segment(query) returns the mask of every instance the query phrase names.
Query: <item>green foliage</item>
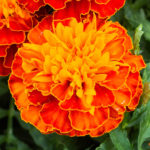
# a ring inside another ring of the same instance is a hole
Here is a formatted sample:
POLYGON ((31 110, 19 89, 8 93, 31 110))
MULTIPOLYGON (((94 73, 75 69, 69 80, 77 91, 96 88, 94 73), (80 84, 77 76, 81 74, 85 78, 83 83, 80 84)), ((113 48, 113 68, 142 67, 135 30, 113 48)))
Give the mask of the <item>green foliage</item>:
POLYGON ((72 138, 67 136, 63 136, 56 134, 52 134, 46 135, 42 134, 32 126, 24 122, 20 119, 20 115, 18 111, 15 107, 11 98, 8 87, 7 82, 9 77, 0 77, 0 150, 150 150, 150 145, 149 147, 150 139, 150 77, 150 4, 149 0, 127 0, 126 5, 115 15, 111 19, 111 20, 120 22, 127 30, 131 36, 133 40, 134 46, 133 52, 136 54, 142 54, 147 64, 146 69, 141 73, 144 87, 143 88, 143 95, 140 103, 137 109, 133 112, 129 112, 125 113, 124 119, 118 128, 114 130, 109 133, 97 138, 92 138, 88 136, 82 137, 76 137, 72 138))
POLYGON ((144 150, 144 148, 142 148, 142 145, 146 139, 150 137, 150 100, 146 106, 145 110, 146 110, 144 114, 142 119, 141 119, 139 131, 138 142, 138 150, 144 150))
POLYGON ((114 130, 111 132, 110 133, 110 137, 112 141, 112 142, 117 150, 132 150, 132 149, 131 145, 127 136, 127 131, 126 130, 122 130, 119 126, 118 128, 114 130))

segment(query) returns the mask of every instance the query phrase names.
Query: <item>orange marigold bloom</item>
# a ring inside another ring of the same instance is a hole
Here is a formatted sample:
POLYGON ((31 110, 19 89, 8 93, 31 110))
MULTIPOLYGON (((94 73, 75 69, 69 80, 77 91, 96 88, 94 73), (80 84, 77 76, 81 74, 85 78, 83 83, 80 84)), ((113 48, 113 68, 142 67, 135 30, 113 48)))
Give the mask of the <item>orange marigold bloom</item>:
POLYGON ((49 133, 54 132, 71 136, 80 136, 89 135, 94 137, 99 136, 110 131, 118 126, 121 121, 126 110, 134 110, 138 104, 142 90, 142 84, 139 72, 145 65, 142 56, 136 56, 131 54, 132 42, 126 31, 119 23, 107 22, 99 28, 97 27, 95 19, 87 25, 81 22, 78 23, 75 18, 60 22, 52 22, 52 17, 47 17, 32 30, 29 34, 30 43, 24 43, 22 47, 18 50, 13 63, 12 72, 9 81, 10 90, 15 100, 15 104, 20 111, 23 120, 30 123, 40 130, 43 133, 49 133))
POLYGON ((25 31, 29 31, 33 26, 33 17, 32 13, 33 13, 37 10, 42 6, 44 5, 44 4, 43 0, 40 0, 35 2, 34 0, 30 0, 30 4, 28 0, 0 0, 0 76, 4 76, 8 75, 11 71, 10 67, 17 49, 17 46, 14 46, 14 44, 19 44, 25 41, 25 31))
POLYGON ((64 15, 66 19, 67 18, 70 17, 74 17, 79 20, 80 20, 81 13, 82 14, 86 14, 90 11, 92 11, 98 13, 99 17, 102 18, 106 18, 111 16, 125 4, 125 0, 44 0, 44 1, 56 10, 57 10, 55 14, 55 18, 60 19, 64 19, 64 15))

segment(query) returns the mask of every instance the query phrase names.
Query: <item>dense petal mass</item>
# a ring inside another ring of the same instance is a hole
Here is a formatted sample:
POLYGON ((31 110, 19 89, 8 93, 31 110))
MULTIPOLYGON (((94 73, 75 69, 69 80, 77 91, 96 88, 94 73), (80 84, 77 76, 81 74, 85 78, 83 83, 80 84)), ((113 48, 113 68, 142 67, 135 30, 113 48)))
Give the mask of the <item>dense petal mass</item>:
MULTIPOLYGON (((138 104, 140 96, 142 92, 142 84, 139 71, 146 66, 145 65, 142 56, 137 56, 130 53, 132 46, 131 38, 128 36, 127 32, 119 23, 115 23, 108 21, 100 26, 97 24, 95 15, 93 15, 93 20, 87 23, 83 22, 78 22, 75 18, 71 18, 64 21, 53 21, 53 17, 49 16, 45 18, 34 28, 29 33, 28 38, 29 42, 22 45, 17 52, 15 56, 9 81, 9 86, 18 108, 21 112, 21 115, 23 120, 32 124, 43 133, 49 133, 54 132, 71 136, 83 136, 88 134, 95 137, 111 131, 113 129, 117 127, 122 120, 126 110, 134 110, 138 104), (129 59, 133 57, 133 61, 129 59), (32 113, 32 117, 28 115, 32 113)), ((110 1, 104 0, 96 0, 98 4, 102 3, 107 5, 110 1)), ((1 55, 6 55, 5 50, 6 47, 2 47, 1 55)), ((61 7, 58 4, 54 7, 61 7)))
POLYGON ((80 20, 81 15, 86 14, 87 14, 91 11, 96 12, 99 16, 101 18, 108 18, 114 14, 116 13, 116 11, 120 9, 125 4, 125 0, 52 0, 54 1, 49 0, 45 0, 45 3, 49 4, 52 7, 56 10, 55 17, 57 19, 62 19, 72 17, 76 17, 77 20, 80 20))
POLYGON ((25 31, 26 32, 28 32, 36 23, 33 13, 37 10, 42 6, 44 5, 44 4, 43 0, 33 1, 35 0, 0 0, 0 63, 0 76, 8 76, 11 71, 11 67, 13 59, 19 45, 25 41, 26 37, 25 31))

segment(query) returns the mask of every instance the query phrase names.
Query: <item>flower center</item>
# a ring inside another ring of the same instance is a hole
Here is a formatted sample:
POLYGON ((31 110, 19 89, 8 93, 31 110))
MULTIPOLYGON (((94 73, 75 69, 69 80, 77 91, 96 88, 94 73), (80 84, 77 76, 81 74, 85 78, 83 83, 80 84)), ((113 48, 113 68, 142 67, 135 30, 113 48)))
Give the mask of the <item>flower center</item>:
MULTIPOLYGON (((107 78, 107 71, 111 70, 117 71, 119 62, 110 60, 110 55, 108 52, 104 52, 103 50, 106 44, 105 34, 100 29, 98 32, 95 26, 95 22, 87 27, 85 31, 82 23, 78 23, 73 19, 69 26, 63 26, 60 22, 56 27, 54 33, 48 30, 44 30, 44 36, 48 43, 43 44, 42 52, 45 56, 44 69, 45 72, 52 74, 52 80, 56 83, 63 83, 68 80, 75 91, 76 91, 76 95, 80 98, 86 97, 87 104, 91 105, 93 95, 96 95, 95 88, 95 84, 103 81, 107 78), (105 72, 104 69, 108 70, 105 72)), ((106 37, 109 39, 109 36, 106 37)))

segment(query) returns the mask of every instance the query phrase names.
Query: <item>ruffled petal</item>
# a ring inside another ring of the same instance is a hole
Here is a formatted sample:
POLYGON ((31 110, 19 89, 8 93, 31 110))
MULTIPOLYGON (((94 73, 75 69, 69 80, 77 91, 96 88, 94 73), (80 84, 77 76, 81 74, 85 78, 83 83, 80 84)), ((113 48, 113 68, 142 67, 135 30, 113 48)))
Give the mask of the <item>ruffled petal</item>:
POLYGON ((26 10, 27 9, 32 13, 33 13, 38 10, 39 10, 39 8, 45 5, 43 1, 44 0, 36 0, 38 1, 32 0, 18 0, 18 2, 24 6, 25 6, 26 10))
POLYGON ((5 46, 0 46, 0 57, 2 57, 6 56, 7 52, 6 51, 8 47, 7 45, 3 45, 5 46))
POLYGON ((36 90, 31 91, 33 92, 29 92, 28 97, 29 101, 36 105, 41 105, 45 103, 49 103, 47 102, 51 101, 52 97, 53 98, 51 95, 45 96, 43 96, 41 92, 36 90))
POLYGON ((5 27, 2 27, 4 28, 0 29, 0 36, 1 34, 0 39, 0 45, 4 45, 17 44, 24 42, 25 38, 25 33, 21 31, 12 31, 9 29, 5 27))
POLYGON ((139 55, 139 56, 128 54, 124 56, 123 59, 124 62, 129 64, 131 67, 132 72, 140 71, 142 69, 146 67, 145 63, 142 57, 142 56, 139 55))
POLYGON ((109 52, 110 56, 110 59, 113 60, 120 60, 121 58, 124 54, 125 50, 123 45, 124 41, 124 39, 116 39, 118 40, 114 40, 112 41, 107 44, 102 52, 104 53, 109 52))
POLYGON ((15 76, 18 77, 22 77, 22 75, 24 71, 22 67, 22 59, 18 54, 18 52, 15 56, 12 67, 12 71, 15 76), (19 67, 18 68, 18 66, 19 66, 19 67))
POLYGON ((103 124, 108 118, 109 113, 108 112, 108 108, 95 108, 94 113, 92 114, 88 112, 75 111, 71 111, 69 116, 70 116, 72 126, 77 130, 81 131, 86 130, 90 130, 98 127, 99 126, 103 125, 103 124))
POLYGON ((58 100, 62 100, 69 99, 73 94, 73 89, 70 85, 69 87, 70 82, 68 81, 64 82, 66 83, 60 84, 59 84, 55 86, 52 88, 51 92, 55 98, 56 97, 58 100))
POLYGON ((85 105, 83 100, 79 98, 74 94, 71 98, 66 100, 59 103, 60 107, 65 110, 79 110, 80 112, 80 110, 84 111, 88 111, 90 109, 86 107, 86 103, 85 105))
POLYGON ((140 98, 141 95, 143 91, 142 88, 142 82, 140 78, 137 89, 136 88, 136 92, 133 98, 129 104, 127 108, 131 111, 135 109, 137 106, 139 102, 140 98))
POLYGON ((6 76, 10 74, 11 70, 12 69, 8 68, 4 67, 4 58, 2 57, 0 57, 0 76, 6 76))
POLYGON ((107 107, 113 104, 115 99, 113 94, 112 91, 104 87, 97 85, 95 87, 96 94, 93 98, 93 100, 92 105, 95 106, 107 107))
POLYGON ((54 17, 54 19, 58 20, 56 19, 58 19, 62 20, 66 18, 70 18, 73 17, 77 19, 79 22, 80 20, 81 14, 85 14, 89 12, 90 7, 90 3, 89 0, 83 0, 79 1, 73 0, 70 2, 70 1, 66 3, 66 4, 65 8, 62 9, 55 12, 54 17))
POLYGON ((43 120, 46 124, 51 125, 55 128, 61 131, 62 132, 68 132, 72 129, 69 118, 68 119, 69 112, 67 111, 65 111, 59 108, 57 100, 56 101, 54 97, 52 101, 51 99, 51 102, 48 103, 43 105, 43 107, 40 113, 43 120))
POLYGON ((29 17, 25 19, 26 18, 22 18, 16 15, 16 16, 11 17, 10 15, 9 20, 9 25, 11 30, 18 31, 26 31, 30 30, 33 26, 33 23, 32 18, 30 15, 29 17))
POLYGON ((116 120, 117 119, 110 118, 103 124, 104 125, 96 129, 92 130, 91 130, 89 134, 93 137, 95 137, 103 135, 105 133, 107 133, 116 128, 117 128, 121 121, 122 121, 123 117, 122 115, 120 118, 116 120))
POLYGON ((30 104, 28 100, 27 95, 24 91, 25 91, 25 84, 24 86, 23 81, 22 79, 17 77, 13 75, 11 75, 9 79, 9 88, 11 92, 12 94, 13 92, 13 96, 15 100, 15 103, 18 109, 21 110, 23 108, 27 108, 29 105, 30 104))
POLYGON ((139 72, 135 72, 135 73, 130 72, 130 73, 127 80, 127 85, 130 89, 132 93, 132 96, 133 98, 136 93, 139 82, 139 72))
POLYGON ((125 85, 123 86, 119 89, 118 90, 114 90, 113 93, 115 97, 115 102, 120 105, 123 106, 127 106, 131 100, 132 98, 132 94, 128 87, 125 85))
POLYGON ((6 67, 11 68, 12 64, 13 61, 16 53, 18 49, 16 45, 11 45, 7 50, 7 54, 5 58, 4 65, 6 67))
POLYGON ((42 44, 46 42, 46 41, 43 35, 43 31, 45 30, 49 30, 53 31, 52 24, 52 16, 48 16, 46 17, 40 22, 39 23, 39 24, 32 29, 30 31, 28 35, 28 37, 29 41, 35 44, 42 44))
POLYGON ((129 74, 129 66, 119 66, 121 67, 117 66, 120 68, 116 71, 110 71, 107 75, 107 77, 104 82, 103 82, 100 84, 110 89, 117 89, 122 86, 125 82, 129 74))
POLYGON ((49 132, 53 131, 53 127, 50 125, 45 124, 41 118, 40 115, 41 106, 36 106, 30 105, 29 108, 24 108, 26 109, 21 110, 21 119, 28 123, 28 122, 35 126, 36 126, 36 128, 40 130, 40 132, 46 133, 49 132))
POLYGON ((91 10, 92 10, 98 13, 101 18, 102 16, 102 18, 111 16, 119 9, 125 4, 125 0, 111 0, 107 3, 103 4, 99 4, 95 2, 97 1, 94 0, 91 0, 91 10))

